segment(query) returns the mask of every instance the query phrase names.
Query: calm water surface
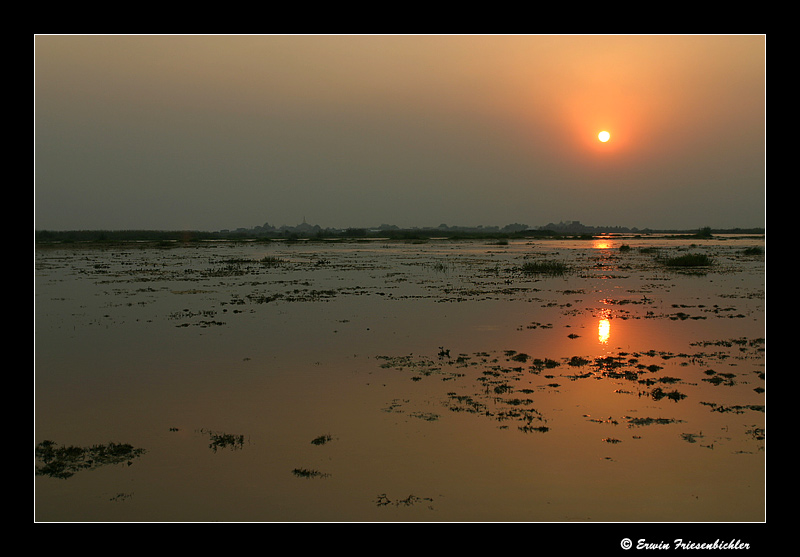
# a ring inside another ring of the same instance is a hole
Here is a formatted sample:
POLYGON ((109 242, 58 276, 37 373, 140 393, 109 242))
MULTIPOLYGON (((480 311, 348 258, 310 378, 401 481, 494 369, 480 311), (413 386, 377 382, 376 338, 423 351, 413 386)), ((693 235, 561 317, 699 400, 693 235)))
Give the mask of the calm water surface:
POLYGON ((765 272, 763 255, 749 255, 746 248, 764 247, 763 239, 719 237, 708 240, 646 238, 488 242, 220 243, 162 248, 43 248, 35 252, 35 444, 77 448, 83 467, 55 477, 36 459, 35 519, 41 521, 763 521, 765 512, 765 272), (710 268, 675 270, 662 265, 663 258, 699 252, 714 260, 710 268), (84 450, 113 443, 134 449, 126 458, 108 461, 84 450), (567 266, 564 275, 523 273, 525 263, 555 261, 567 266))

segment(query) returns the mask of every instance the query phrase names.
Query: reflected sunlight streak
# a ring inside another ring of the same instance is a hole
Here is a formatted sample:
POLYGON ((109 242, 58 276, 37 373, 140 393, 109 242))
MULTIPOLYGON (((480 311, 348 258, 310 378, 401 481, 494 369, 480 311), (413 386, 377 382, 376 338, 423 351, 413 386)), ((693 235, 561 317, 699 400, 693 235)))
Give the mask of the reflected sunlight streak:
POLYGON ((601 318, 598 324, 598 339, 601 344, 607 344, 610 336, 610 320, 607 318, 601 318))

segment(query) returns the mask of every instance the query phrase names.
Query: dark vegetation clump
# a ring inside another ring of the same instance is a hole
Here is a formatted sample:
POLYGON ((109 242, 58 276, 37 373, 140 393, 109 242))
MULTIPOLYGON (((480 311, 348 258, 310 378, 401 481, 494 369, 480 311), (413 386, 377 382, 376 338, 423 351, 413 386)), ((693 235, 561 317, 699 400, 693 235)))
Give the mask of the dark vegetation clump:
POLYGON ((67 479, 82 470, 92 470, 105 465, 124 464, 130 466, 133 460, 145 453, 145 449, 135 448, 129 444, 110 443, 105 445, 95 445, 88 447, 66 446, 57 446, 53 441, 47 440, 38 444, 35 453, 38 463, 35 472, 36 476, 49 476, 54 478, 67 479))
POLYGON ((705 254, 686 254, 684 255, 668 258, 663 260, 663 264, 668 267, 678 268, 687 267, 705 267, 710 266, 714 261, 705 254))
POLYGON ((527 275, 540 275, 559 276, 565 274, 567 270, 567 266, 563 262, 555 261, 532 261, 524 263, 521 267, 522 272, 527 275))

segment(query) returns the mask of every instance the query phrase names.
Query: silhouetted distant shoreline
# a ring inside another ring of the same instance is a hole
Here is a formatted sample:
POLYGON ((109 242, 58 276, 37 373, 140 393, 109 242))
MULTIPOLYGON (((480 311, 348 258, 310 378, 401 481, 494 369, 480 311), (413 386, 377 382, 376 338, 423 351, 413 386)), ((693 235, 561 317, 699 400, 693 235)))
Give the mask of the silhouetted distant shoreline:
POLYGON ((177 242, 267 240, 284 240, 288 241, 309 240, 327 241, 349 239, 385 239, 390 240, 473 239, 576 238, 590 239, 599 235, 647 236, 654 235, 675 235, 681 237, 692 235, 699 239, 725 234, 765 235, 764 227, 718 229, 707 227, 692 229, 641 229, 618 226, 586 226, 575 220, 534 227, 516 223, 503 226, 479 226, 473 227, 440 225, 436 227, 421 227, 401 228, 397 226, 384 224, 373 228, 324 228, 304 222, 296 226, 273 227, 268 224, 251 228, 225 229, 218 231, 166 230, 75 230, 67 231, 35 230, 35 240, 36 244, 82 242, 86 243, 133 242, 177 242))

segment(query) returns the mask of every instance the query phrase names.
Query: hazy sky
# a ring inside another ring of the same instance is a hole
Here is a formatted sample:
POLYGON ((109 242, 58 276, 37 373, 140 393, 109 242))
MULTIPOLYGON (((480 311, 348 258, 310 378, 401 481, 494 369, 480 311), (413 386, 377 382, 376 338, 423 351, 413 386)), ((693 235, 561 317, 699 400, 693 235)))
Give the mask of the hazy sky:
POLYGON ((325 227, 500 225, 517 222, 535 226, 566 220, 644 228, 752 227, 765 225, 765 36, 52 36, 35 36, 35 229, 218 229, 307 222, 325 227), (596 139, 602 129, 612 133, 607 144, 596 139))

